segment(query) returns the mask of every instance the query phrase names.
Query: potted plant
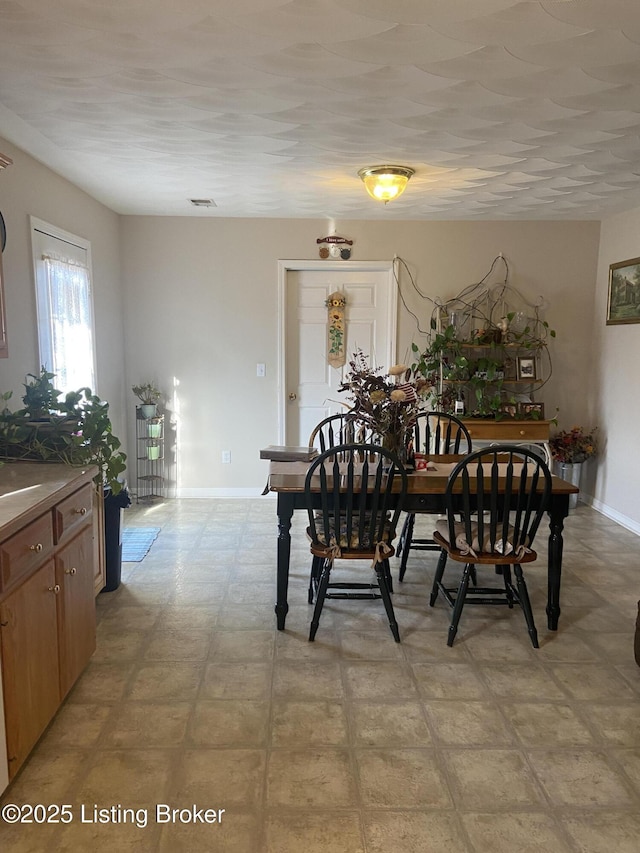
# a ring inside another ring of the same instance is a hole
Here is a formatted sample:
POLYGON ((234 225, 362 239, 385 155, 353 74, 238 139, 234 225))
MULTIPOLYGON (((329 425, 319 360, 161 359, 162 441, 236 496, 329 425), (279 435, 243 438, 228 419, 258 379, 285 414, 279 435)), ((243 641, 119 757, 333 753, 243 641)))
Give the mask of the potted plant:
POLYGON ((505 416, 504 405, 515 402, 517 394, 529 390, 533 385, 538 391, 551 377, 551 363, 546 337, 555 337, 555 332, 546 322, 535 317, 528 322, 520 323, 521 317, 517 312, 507 312, 496 325, 487 319, 480 328, 472 329, 468 335, 461 337, 459 327, 451 323, 439 329, 436 317, 431 317, 431 337, 427 347, 422 350, 413 342, 412 349, 416 361, 412 366, 413 374, 423 376, 431 386, 431 400, 436 409, 454 413, 456 400, 466 399, 467 416, 500 420, 505 416), (544 375, 527 382, 516 374, 516 363, 519 355, 529 356, 543 363, 544 375))
MULTIPOLYGON (((557 475, 579 487, 582 470, 582 464, 597 453, 596 427, 587 433, 581 426, 574 426, 569 430, 562 430, 551 437, 549 443, 557 475)), ((569 499, 570 507, 577 507, 578 495, 572 494, 569 499)))
POLYGON ((98 466, 97 486, 108 486, 115 495, 123 488, 119 476, 126 469, 126 455, 119 450, 122 442, 113 434, 108 404, 86 387, 66 394, 63 399, 52 383, 54 375, 42 368, 40 375, 28 374, 29 382, 25 384, 24 407, 12 412, 7 405, 11 392, 0 395, 6 406, 0 414, 0 458, 11 461, 21 460, 59 462, 79 466, 93 464, 98 466))
POLYGON ((162 398, 162 394, 156 386, 151 383, 146 383, 138 385, 132 385, 132 392, 141 400, 140 412, 144 419, 155 417, 157 413, 157 403, 162 398))
POLYGON ((23 400, 25 410, 33 420, 46 420, 57 407, 57 403, 61 393, 52 382, 56 375, 49 372, 42 365, 40 374, 27 374, 27 381, 24 385, 25 389, 23 400))

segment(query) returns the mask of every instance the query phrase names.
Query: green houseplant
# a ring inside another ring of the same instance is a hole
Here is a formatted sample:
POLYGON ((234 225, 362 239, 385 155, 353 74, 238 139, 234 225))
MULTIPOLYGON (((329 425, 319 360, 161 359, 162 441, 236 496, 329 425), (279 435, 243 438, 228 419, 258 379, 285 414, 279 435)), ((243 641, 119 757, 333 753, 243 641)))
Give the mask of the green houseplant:
POLYGON ((0 458, 10 461, 18 460, 60 462, 77 466, 93 464, 98 466, 97 485, 108 486, 115 495, 123 488, 118 476, 126 469, 126 455, 119 450, 122 442, 113 434, 108 404, 86 387, 69 393, 65 397, 52 385, 55 375, 42 368, 40 374, 28 374, 23 399, 24 407, 11 412, 7 405, 12 392, 3 393, 4 408, 0 415, 0 458))
POLYGON ((162 392, 151 382, 132 386, 133 393, 138 397, 141 402, 140 406, 142 417, 147 418, 155 417, 157 412, 157 405, 162 396, 162 392))
MULTIPOLYGON (((555 337, 555 331, 544 321, 537 319, 521 325, 513 321, 518 319, 516 312, 509 312, 495 325, 488 323, 461 338, 459 328, 450 323, 439 330, 436 318, 431 319, 431 338, 426 348, 421 351, 415 343, 411 347, 417 361, 411 366, 415 374, 423 376, 432 388, 430 396, 435 408, 449 412, 455 412, 455 401, 465 398, 468 416, 500 419, 506 417, 505 407, 516 402, 518 383, 515 372, 516 356, 525 354, 537 357, 544 365, 547 377, 536 380, 538 389, 551 377, 551 364, 546 337, 555 337)), ((529 417, 540 417, 535 411, 529 417)))

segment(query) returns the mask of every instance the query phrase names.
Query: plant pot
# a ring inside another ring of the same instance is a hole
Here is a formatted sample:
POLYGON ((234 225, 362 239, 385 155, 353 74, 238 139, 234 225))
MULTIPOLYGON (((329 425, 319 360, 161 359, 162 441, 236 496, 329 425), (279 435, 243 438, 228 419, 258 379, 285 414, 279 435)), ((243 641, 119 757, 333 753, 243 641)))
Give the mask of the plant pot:
MULTIPOLYGON (((583 464, 583 462, 569 463, 564 463, 556 461, 554 464, 554 473, 562 479, 579 487, 583 464)), ((569 497, 569 505, 570 509, 576 508, 578 501, 578 494, 571 494, 569 497)))
POLYGON ((143 404, 139 407, 143 418, 148 419, 156 417, 157 413, 157 404, 153 403, 154 404, 143 404))
POLYGON ((160 445, 154 442, 150 442, 147 446, 147 458, 150 460, 155 460, 159 459, 160 455, 160 445))
POLYGON ((160 438, 162 431, 162 426, 160 422, 151 420, 153 421, 147 423, 147 433, 148 437, 153 438, 160 438))

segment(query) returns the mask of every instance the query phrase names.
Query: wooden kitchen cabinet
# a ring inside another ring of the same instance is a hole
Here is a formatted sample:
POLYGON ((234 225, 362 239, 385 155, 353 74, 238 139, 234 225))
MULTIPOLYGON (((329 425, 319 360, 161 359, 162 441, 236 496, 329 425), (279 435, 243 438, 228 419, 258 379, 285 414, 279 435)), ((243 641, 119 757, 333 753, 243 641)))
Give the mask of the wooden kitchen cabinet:
POLYGON ((56 582, 60 589, 57 599, 60 699, 64 698, 79 676, 95 650, 96 644, 96 622, 93 574, 93 540, 91 528, 89 526, 55 556, 55 572, 56 582))
POLYGON ((55 563, 51 558, 0 604, 0 619, 2 643, 2 671, 9 780, 13 777, 54 715, 60 703, 58 640, 58 623, 55 584, 55 563))
POLYGON ((0 467, 0 652, 3 704, 0 715, 0 737, 3 737, 3 715, 7 749, 7 773, 0 772, 0 781, 13 778, 93 654, 96 640, 95 595, 95 566, 97 518, 94 509, 94 466, 81 469, 58 465, 22 463, 0 467))

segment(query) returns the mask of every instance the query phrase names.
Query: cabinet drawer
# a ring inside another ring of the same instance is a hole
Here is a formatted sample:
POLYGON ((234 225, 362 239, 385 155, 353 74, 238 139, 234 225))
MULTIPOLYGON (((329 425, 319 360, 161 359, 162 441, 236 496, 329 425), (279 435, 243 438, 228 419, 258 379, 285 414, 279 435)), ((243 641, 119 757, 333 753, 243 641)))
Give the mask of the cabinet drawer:
POLYGON ((0 546, 0 558, 2 585, 3 592, 8 590, 38 566, 48 556, 53 552, 53 535, 52 518, 49 512, 33 521, 16 534, 3 542, 0 546))
POLYGON ((58 544, 72 532, 76 533, 80 526, 91 518, 93 502, 93 488, 92 484, 87 484, 72 495, 56 505, 53 511, 55 540, 58 544))
POLYGON ((507 422, 503 421, 478 423, 465 421, 472 439, 479 439, 497 441, 505 440, 532 441, 549 441, 549 421, 536 421, 507 422))

